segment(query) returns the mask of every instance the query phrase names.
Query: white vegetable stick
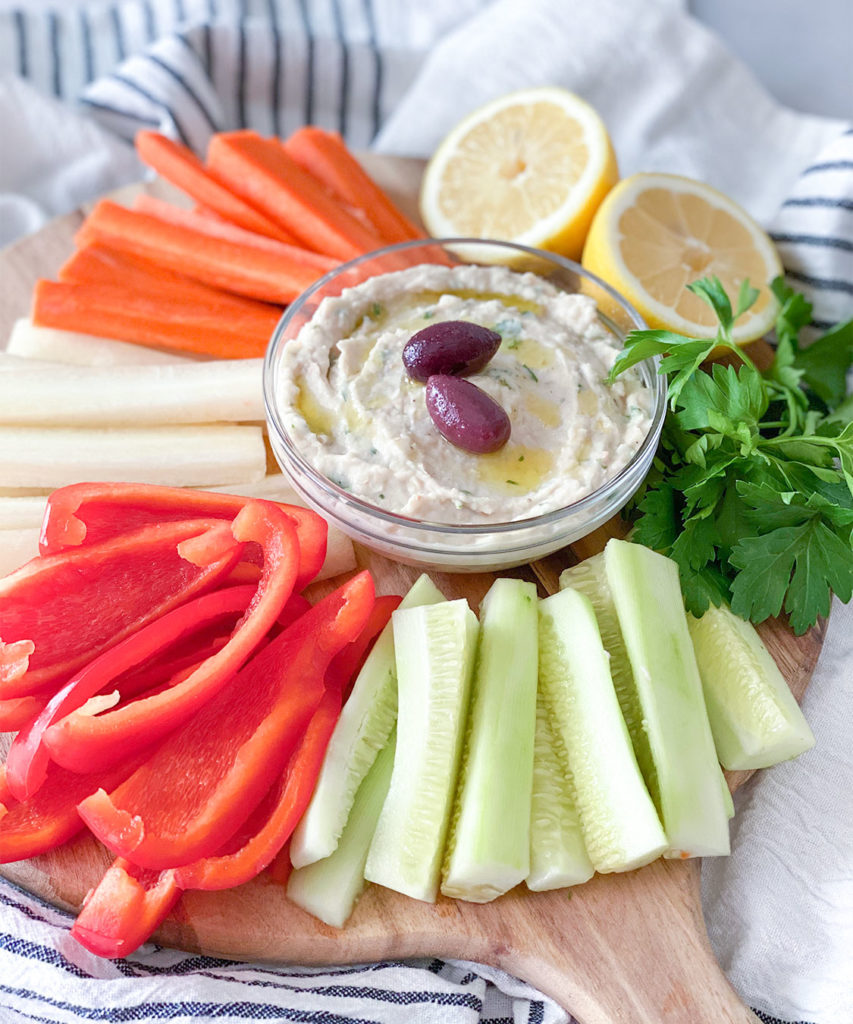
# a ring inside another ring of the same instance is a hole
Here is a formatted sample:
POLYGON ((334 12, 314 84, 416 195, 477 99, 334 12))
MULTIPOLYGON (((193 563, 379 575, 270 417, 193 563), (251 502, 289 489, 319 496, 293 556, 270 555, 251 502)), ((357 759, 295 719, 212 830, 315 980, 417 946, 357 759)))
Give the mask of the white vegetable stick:
POLYGON ((206 425, 111 429, 0 427, 0 479, 6 487, 35 488, 53 488, 84 480, 129 481, 176 486, 207 486, 219 484, 224 480, 251 482, 263 478, 266 467, 266 455, 261 428, 253 426, 206 425))
POLYGON ((40 371, 50 370, 61 364, 38 359, 29 359, 0 350, 0 371, 38 368, 40 371))
POLYGON ((185 364, 108 367, 57 366, 46 372, 41 368, 25 367, 0 373, 0 424, 42 426, 158 426, 163 424, 233 422, 263 419, 262 359, 238 359, 185 364))
MULTIPOLYGON (((263 499, 309 507, 293 488, 288 479, 282 474, 271 474, 256 482, 248 484, 234 484, 209 488, 213 491, 263 499)), ((329 525, 326 558, 316 580, 323 580, 357 568, 354 548, 351 539, 336 527, 329 525)))
POLYGON ((228 485, 214 487, 209 489, 219 493, 231 493, 246 497, 250 497, 300 505, 302 507, 309 507, 294 488, 287 477, 281 473, 267 474, 263 479, 250 483, 234 484, 235 490, 230 490, 228 485))
POLYGON ((4 576, 16 569, 38 554, 39 528, 0 529, 0 576, 4 576))
POLYGON ((34 325, 28 318, 22 318, 15 321, 7 346, 8 352, 24 358, 53 361, 66 364, 101 366, 183 363, 194 361, 183 356, 127 342, 80 333, 66 331, 34 325))
POLYGON ((15 530, 25 528, 40 528, 46 505, 46 497, 40 496, 26 496, 4 497, 0 496, 0 530, 15 530))

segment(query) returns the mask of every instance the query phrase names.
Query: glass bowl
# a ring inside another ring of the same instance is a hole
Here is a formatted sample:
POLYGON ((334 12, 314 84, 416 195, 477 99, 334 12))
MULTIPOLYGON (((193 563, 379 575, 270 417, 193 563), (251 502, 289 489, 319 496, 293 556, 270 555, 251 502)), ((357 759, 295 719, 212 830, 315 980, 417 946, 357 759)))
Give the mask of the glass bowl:
POLYGON ((270 442, 279 465, 308 504, 355 541, 398 561, 440 571, 477 572, 505 569, 540 558, 587 535, 618 512, 638 489, 651 466, 666 412, 665 378, 657 373, 657 361, 647 361, 639 366, 640 377, 651 392, 651 423, 649 433, 629 463, 595 491, 569 505, 534 517, 506 522, 469 525, 425 522, 392 513, 348 492, 313 467, 288 434, 278 401, 283 348, 310 320, 322 300, 370 278, 400 268, 400 264, 462 262, 488 265, 503 264, 514 270, 538 273, 562 290, 593 297, 601 323, 621 341, 631 329, 646 327, 638 313, 611 287, 575 263, 558 255, 511 243, 470 239, 412 241, 387 247, 344 264, 323 276, 287 308, 273 335, 266 354, 263 376, 264 397, 270 442))

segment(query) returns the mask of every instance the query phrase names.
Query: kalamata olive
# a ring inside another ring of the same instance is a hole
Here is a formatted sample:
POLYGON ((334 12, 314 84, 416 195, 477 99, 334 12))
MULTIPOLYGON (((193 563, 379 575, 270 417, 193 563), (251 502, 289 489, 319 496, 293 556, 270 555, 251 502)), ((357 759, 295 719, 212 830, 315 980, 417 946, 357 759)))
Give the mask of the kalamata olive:
POLYGON ((469 375, 482 369, 496 353, 501 343, 501 337, 498 333, 476 324, 464 321, 440 321, 423 328, 412 336, 404 347, 402 356, 408 375, 415 380, 426 382, 430 376, 438 374, 469 375))
POLYGON ((504 445, 509 438, 511 430, 510 420, 505 410, 484 391, 471 382, 451 375, 431 375, 426 383, 425 398, 428 411, 437 429, 453 445, 473 453, 482 454, 496 451, 504 445))

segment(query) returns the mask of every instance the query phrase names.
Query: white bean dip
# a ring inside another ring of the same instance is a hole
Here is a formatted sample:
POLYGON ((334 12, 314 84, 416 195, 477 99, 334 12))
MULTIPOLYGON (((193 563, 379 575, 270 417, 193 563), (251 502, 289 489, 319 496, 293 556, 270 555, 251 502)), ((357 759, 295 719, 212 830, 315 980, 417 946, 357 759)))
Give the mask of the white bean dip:
POLYGON ((309 464, 340 487, 385 511, 435 523, 482 524, 521 520, 564 507, 595 491, 630 462, 649 432, 653 397, 635 369, 622 374, 612 386, 604 382, 621 345, 598 319, 594 301, 588 296, 563 292, 542 277, 497 266, 425 264, 374 277, 321 302, 311 320, 284 347, 280 378, 282 418, 294 444, 309 464), (484 370, 468 377, 507 410, 512 437, 500 451, 486 455, 472 454, 449 443, 436 429, 425 406, 424 385, 409 378, 402 361, 402 348, 417 330, 441 320, 469 320, 500 333, 503 342, 484 370))

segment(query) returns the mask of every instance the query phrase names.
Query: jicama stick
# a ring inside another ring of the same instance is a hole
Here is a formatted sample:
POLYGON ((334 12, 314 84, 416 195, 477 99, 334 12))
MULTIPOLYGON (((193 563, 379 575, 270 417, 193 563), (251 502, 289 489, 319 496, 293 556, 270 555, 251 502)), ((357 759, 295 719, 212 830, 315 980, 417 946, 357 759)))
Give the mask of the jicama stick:
POLYGON ((55 488, 82 480, 129 481, 176 486, 211 486, 227 481, 253 482, 265 475, 266 458, 262 430, 256 426, 205 425, 113 429, 0 427, 0 478, 6 487, 33 488, 55 488))
POLYGON ((227 358, 261 357, 280 315, 279 309, 259 304, 246 306, 225 295, 220 303, 196 302, 133 292, 105 286, 42 281, 35 284, 32 320, 38 325, 85 332, 154 347, 227 358))
POLYGON ((274 303, 289 303, 320 276, 316 267, 279 254, 203 234, 127 208, 108 200, 102 200, 96 206, 76 236, 76 244, 80 247, 97 242, 158 264, 201 281, 205 284, 244 296, 274 303))
POLYGON ((26 359, 19 355, 10 353, 5 351, 0 351, 0 371, 17 370, 36 367, 43 371, 51 369, 55 364, 48 361, 40 360, 32 360, 26 359))
POLYGON ((184 363, 190 361, 187 356, 155 349, 116 339, 34 325, 29 318, 21 318, 15 321, 9 338, 7 352, 32 362, 40 360, 71 365, 104 366, 184 363))
POLYGON ((5 576, 39 554, 38 544, 40 527, 32 527, 0 529, 0 577, 5 576))
POLYGON ((26 528, 40 528, 46 505, 46 496, 0 497, 0 530, 14 530, 26 528))
POLYGON ((398 208, 349 151, 340 135, 314 126, 305 126, 294 132, 283 145, 289 156, 347 204, 363 213, 378 235, 388 244, 426 237, 398 208))
POLYGON ((299 247, 281 242, 234 225, 215 214, 203 214, 195 210, 188 210, 143 193, 134 200, 133 209, 166 222, 191 229, 212 237, 250 246, 291 258, 316 267, 320 275, 338 266, 339 260, 299 247))
POLYGON ((137 152, 141 160, 193 199, 215 210, 230 221, 250 231, 291 243, 294 237, 285 229, 236 195, 218 180, 188 148, 156 132, 142 131, 137 134, 135 141, 137 152))
POLYGON ((261 359, 241 359, 167 365, 111 367, 82 367, 60 366, 48 373, 36 368, 15 369, 0 374, 0 424, 43 426, 152 426, 175 424, 258 421, 264 418, 261 359))
MULTIPOLYGON (((257 498, 308 507, 307 502, 295 491, 287 478, 282 474, 269 474, 259 481, 251 483, 237 483, 209 488, 213 491, 235 494, 246 497, 257 498)), ((314 581, 320 581, 355 569, 357 565, 353 545, 349 537, 333 525, 329 524, 326 556, 322 567, 314 581)))
POLYGON ((306 246, 343 260, 350 259, 380 247, 383 241, 355 217, 342 208, 317 180, 292 159, 277 140, 266 139, 251 130, 216 134, 211 139, 208 154, 208 163, 212 171, 233 190, 262 210, 271 218, 284 225, 306 246))

